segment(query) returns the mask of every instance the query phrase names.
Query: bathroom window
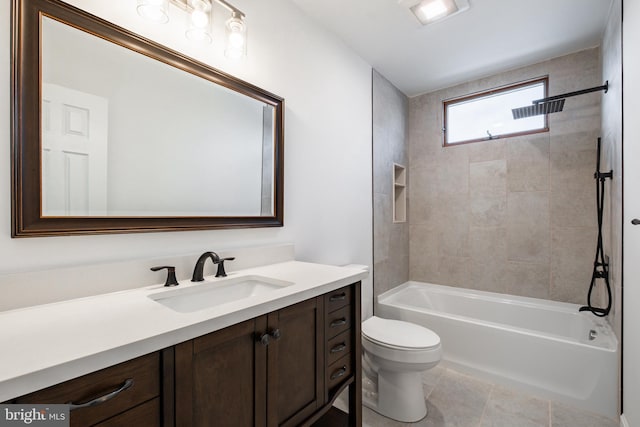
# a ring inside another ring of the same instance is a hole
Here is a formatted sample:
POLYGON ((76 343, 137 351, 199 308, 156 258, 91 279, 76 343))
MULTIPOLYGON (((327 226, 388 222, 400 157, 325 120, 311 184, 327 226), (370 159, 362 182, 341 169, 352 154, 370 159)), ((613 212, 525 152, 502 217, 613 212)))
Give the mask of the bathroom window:
POLYGON ((545 98, 547 93, 548 77, 528 81, 448 100, 443 101, 444 119, 444 146, 448 146, 473 142, 485 141, 500 138, 517 136, 548 131, 547 115, 542 115, 514 120, 511 109, 531 105, 533 100, 545 98))

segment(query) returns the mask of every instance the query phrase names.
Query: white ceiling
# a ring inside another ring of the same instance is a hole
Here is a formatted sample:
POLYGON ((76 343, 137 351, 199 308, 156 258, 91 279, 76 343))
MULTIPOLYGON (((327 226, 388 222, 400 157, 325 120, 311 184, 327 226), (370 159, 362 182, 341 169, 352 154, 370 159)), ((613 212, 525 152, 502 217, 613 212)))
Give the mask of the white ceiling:
POLYGON ((422 27, 406 6, 400 5, 398 0, 291 0, 321 25, 336 33, 350 47, 408 96, 413 96, 562 55, 600 45, 612 0, 469 0, 471 9, 440 22, 422 27))

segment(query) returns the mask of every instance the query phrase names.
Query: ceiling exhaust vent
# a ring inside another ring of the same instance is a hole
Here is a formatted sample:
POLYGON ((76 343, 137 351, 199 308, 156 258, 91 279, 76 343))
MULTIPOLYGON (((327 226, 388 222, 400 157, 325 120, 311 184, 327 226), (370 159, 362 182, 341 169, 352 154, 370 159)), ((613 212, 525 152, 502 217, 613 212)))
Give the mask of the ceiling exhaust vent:
POLYGON ((422 25, 426 25, 434 23, 456 15, 469 9, 469 0, 399 0, 399 3, 404 6, 408 7, 422 25))

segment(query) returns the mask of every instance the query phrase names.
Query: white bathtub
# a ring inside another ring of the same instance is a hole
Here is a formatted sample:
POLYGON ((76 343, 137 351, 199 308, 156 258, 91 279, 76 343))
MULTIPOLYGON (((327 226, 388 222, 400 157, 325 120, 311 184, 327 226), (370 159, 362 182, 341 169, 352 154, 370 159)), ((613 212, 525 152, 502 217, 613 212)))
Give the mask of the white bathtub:
POLYGON ((425 326, 440 335, 443 348, 443 359, 449 364, 500 383, 520 388, 542 397, 559 401, 613 418, 618 418, 618 342, 608 323, 604 320, 586 312, 578 313, 579 305, 415 282, 408 282, 383 294, 378 297, 376 315, 386 318, 404 320, 425 326))

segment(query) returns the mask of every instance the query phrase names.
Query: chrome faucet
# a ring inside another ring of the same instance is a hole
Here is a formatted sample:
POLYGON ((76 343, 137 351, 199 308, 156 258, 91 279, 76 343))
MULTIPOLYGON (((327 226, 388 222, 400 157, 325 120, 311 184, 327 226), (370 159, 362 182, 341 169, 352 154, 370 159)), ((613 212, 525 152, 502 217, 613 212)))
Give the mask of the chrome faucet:
POLYGON ((210 258, 214 264, 219 264, 220 260, 219 256, 214 252, 209 251, 202 254, 198 259, 195 266, 192 277, 191 282, 197 282, 205 280, 203 276, 204 265, 207 259, 210 258))

